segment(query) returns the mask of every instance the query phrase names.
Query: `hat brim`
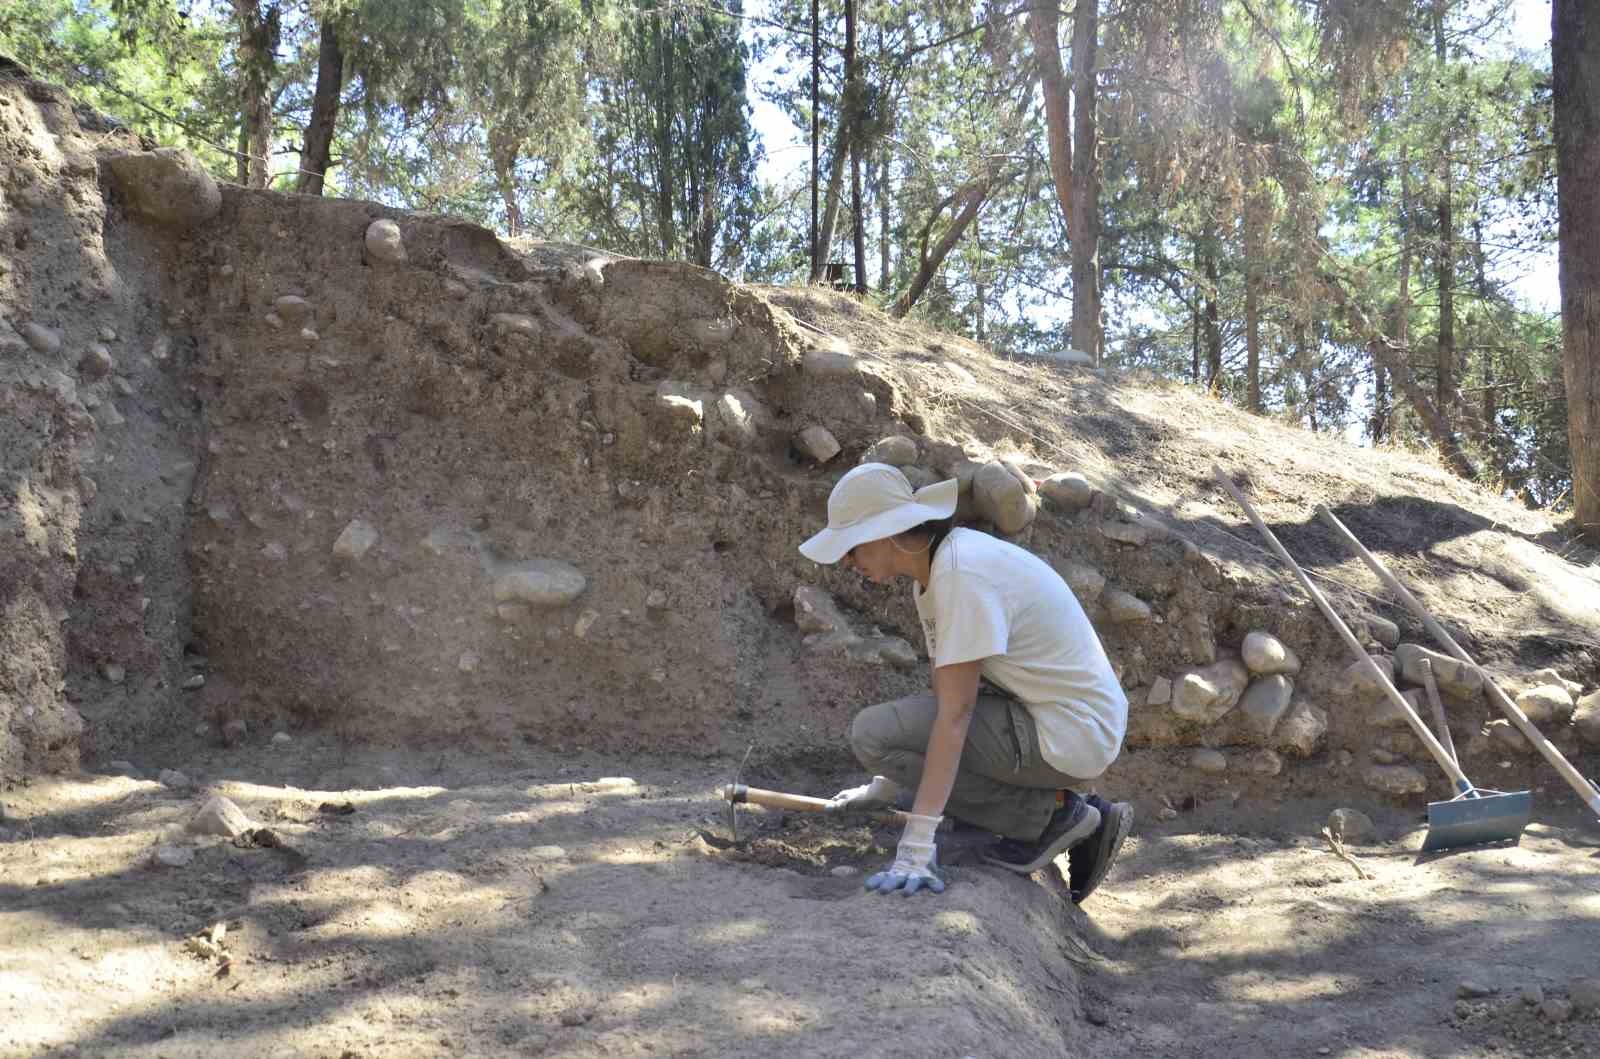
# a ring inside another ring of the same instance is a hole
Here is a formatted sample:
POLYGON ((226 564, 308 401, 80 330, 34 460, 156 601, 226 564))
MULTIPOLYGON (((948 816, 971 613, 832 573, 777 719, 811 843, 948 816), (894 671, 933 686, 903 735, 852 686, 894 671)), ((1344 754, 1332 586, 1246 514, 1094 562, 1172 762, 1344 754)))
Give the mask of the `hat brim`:
POLYGON ((805 557, 821 564, 834 564, 860 544, 893 536, 926 522, 946 519, 954 514, 959 498, 959 483, 955 478, 927 486, 913 494, 913 502, 873 516, 846 527, 827 527, 802 543, 798 549, 805 557))

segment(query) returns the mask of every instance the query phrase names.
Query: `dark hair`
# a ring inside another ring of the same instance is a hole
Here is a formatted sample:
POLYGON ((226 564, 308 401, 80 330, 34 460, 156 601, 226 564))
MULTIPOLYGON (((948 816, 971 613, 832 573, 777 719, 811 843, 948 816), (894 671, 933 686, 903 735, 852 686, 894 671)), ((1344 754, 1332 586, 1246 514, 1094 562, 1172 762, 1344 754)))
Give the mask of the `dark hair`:
POLYGON ((939 547, 949 533, 954 527, 954 516, 943 519, 930 520, 913 527, 905 532, 909 534, 919 534, 927 537, 929 558, 931 562, 939 547))

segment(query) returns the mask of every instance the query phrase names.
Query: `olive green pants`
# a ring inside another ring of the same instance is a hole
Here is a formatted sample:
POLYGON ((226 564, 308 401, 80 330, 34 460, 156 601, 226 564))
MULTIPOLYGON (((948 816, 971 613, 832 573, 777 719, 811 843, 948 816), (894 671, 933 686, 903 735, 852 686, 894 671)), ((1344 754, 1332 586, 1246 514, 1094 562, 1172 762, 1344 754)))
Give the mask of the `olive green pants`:
MULTIPOLYGON (((1081 789, 1089 782, 1061 773, 1041 758, 1034 719, 1023 705, 1001 695, 979 694, 945 813, 1006 837, 1030 841, 1039 838, 1057 805, 1057 789, 1081 789)), ((931 692, 869 706, 854 718, 850 740, 856 757, 868 771, 886 776, 901 787, 914 792, 921 779, 928 742, 937 713, 937 702, 931 692)))

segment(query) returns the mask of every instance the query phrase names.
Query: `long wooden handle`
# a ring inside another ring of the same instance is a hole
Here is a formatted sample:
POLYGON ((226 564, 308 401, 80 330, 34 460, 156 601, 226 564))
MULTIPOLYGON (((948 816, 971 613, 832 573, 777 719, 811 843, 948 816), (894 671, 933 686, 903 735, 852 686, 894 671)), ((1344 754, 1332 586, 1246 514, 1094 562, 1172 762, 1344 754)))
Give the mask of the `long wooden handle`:
POLYGON ((1557 771, 1593 813, 1600 817, 1600 788, 1579 773, 1498 686, 1485 670, 1479 667, 1427 610, 1405 587, 1342 523, 1325 505, 1318 505, 1317 513, 1345 542, 1424 625, 1427 630, 1456 658, 1478 674, 1492 700, 1557 771))
POLYGON ((1458 790, 1464 793, 1474 789, 1456 763, 1425 725, 1420 717, 1368 654, 1324 596, 1284 548, 1250 503, 1218 466, 1213 465, 1213 472, 1216 478, 1245 512, 1252 524, 1282 561, 1289 567, 1305 590, 1339 634, 1355 657, 1363 662, 1393 704, 1399 709, 1414 731, 1458 790))
MULTIPOLYGON (((753 787, 742 784, 730 784, 718 788, 718 794, 721 799, 737 804, 742 803, 756 804, 771 808, 810 812, 823 812, 830 803, 827 799, 753 787)), ((904 811, 892 809, 884 809, 868 814, 874 817, 904 824, 907 815, 904 811)))
POLYGON ((1425 658, 1421 662, 1424 679, 1425 690, 1433 712, 1438 737, 1452 759, 1459 763, 1459 756, 1454 745, 1452 735, 1448 727, 1447 719, 1432 668, 1431 661, 1425 658))

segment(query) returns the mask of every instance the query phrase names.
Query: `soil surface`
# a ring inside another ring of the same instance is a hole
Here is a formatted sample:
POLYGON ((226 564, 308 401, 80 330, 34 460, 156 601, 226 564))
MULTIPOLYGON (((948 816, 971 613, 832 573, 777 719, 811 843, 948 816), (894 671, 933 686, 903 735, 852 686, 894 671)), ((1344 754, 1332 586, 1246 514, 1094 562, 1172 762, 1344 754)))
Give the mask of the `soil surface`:
MULTIPOLYGON (((1295 799, 1272 807, 1231 800, 1195 804, 1166 822, 1145 813, 1104 887, 1080 908, 1062 900, 1054 880, 960 863, 945 895, 904 900, 865 893, 861 876, 884 865, 895 836, 872 824, 741 809, 741 846, 731 846, 715 786, 730 779, 735 763, 520 754, 513 758, 450 754, 432 760, 305 739, 142 763, 181 766, 196 786, 178 791, 148 779, 82 773, 15 783, 3 793, 11 839, 0 846, 0 1055, 129 1057, 509 1055, 1329 1056, 1590 1056, 1600 1051, 1600 1010, 1566 1010, 1582 994, 1600 921, 1600 834, 1569 817, 1537 818, 1518 846, 1419 856, 1422 824, 1411 811, 1378 816, 1378 844, 1350 848, 1372 879, 1364 880, 1317 835, 1333 802, 1295 799), (261 829, 250 840, 200 839, 192 864, 166 868, 151 859, 213 791, 232 797, 261 829)), ((848 777, 756 772, 748 781, 824 793, 848 777)))

